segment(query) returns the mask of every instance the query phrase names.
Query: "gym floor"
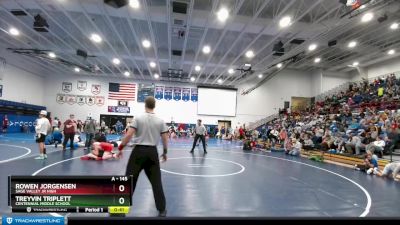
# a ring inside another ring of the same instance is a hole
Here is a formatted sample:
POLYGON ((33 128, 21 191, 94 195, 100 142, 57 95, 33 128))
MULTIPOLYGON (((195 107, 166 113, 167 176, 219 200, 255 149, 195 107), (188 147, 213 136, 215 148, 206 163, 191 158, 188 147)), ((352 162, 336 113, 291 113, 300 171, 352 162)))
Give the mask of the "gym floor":
MULTIPOLYGON (((400 183, 366 174, 352 169, 330 164, 316 162, 303 158, 287 156, 279 152, 243 152, 239 142, 233 142, 210 139, 208 143, 208 154, 204 155, 201 145, 197 147, 193 155, 189 153, 193 139, 171 139, 167 163, 161 163, 163 184, 167 202, 168 217, 334 217, 394 217, 399 215, 400 183)), ((47 146, 48 160, 34 160, 38 153, 38 148, 34 141, 33 134, 6 134, 0 136, 0 214, 10 214, 11 210, 7 205, 7 175, 123 175, 131 151, 128 149, 120 160, 100 161, 82 161, 79 157, 87 153, 83 149, 62 151, 51 146, 47 146)), ((138 181, 129 216, 150 217, 157 215, 150 184, 143 171, 138 181)), ((79 214, 71 214, 68 216, 76 216, 79 214)), ((105 213, 97 216, 107 216, 105 213)), ((107 139, 119 138, 115 136, 107 139)))

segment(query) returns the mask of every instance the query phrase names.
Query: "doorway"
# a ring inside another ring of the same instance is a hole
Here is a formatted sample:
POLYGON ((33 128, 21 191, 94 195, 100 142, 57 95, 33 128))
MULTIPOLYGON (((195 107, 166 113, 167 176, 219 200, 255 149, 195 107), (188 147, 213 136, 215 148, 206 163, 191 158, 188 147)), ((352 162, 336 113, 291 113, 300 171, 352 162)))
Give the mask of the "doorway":
POLYGON ((218 128, 221 133, 221 130, 223 126, 225 130, 225 136, 226 138, 228 136, 228 132, 231 127, 231 121, 223 120, 218 120, 218 128))
POLYGON ((104 121, 106 126, 108 127, 108 133, 119 133, 120 131, 121 126, 116 126, 116 125, 121 123, 124 130, 127 125, 127 124, 131 122, 133 118, 133 116, 129 116, 113 115, 109 115, 101 114, 100 117, 100 121, 104 121), (118 123, 119 120, 120 123, 118 123), (118 131, 117 129, 118 127, 118 131))

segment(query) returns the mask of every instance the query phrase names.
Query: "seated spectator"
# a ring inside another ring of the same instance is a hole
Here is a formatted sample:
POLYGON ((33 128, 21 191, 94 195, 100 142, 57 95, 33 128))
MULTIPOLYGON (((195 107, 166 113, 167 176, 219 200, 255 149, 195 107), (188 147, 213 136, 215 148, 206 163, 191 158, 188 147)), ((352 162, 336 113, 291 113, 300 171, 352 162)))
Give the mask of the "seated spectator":
POLYGON ((299 156, 300 154, 300 150, 301 152, 302 145, 299 140, 296 139, 292 139, 292 144, 294 144, 294 146, 290 152, 289 151, 289 155, 295 156, 299 156))
POLYGON ((309 135, 305 135, 303 147, 303 149, 307 150, 311 150, 314 149, 314 144, 310 138, 309 139, 309 135))
POLYGON ((357 144, 358 145, 360 145, 361 141, 361 140, 358 136, 354 134, 350 134, 349 137, 349 142, 345 144, 345 148, 347 153, 355 154, 357 152, 355 152, 357 144))
POLYGON ((371 150, 371 152, 376 153, 381 159, 383 156, 383 151, 385 146, 385 142, 379 135, 374 142, 369 146, 369 150, 371 150))

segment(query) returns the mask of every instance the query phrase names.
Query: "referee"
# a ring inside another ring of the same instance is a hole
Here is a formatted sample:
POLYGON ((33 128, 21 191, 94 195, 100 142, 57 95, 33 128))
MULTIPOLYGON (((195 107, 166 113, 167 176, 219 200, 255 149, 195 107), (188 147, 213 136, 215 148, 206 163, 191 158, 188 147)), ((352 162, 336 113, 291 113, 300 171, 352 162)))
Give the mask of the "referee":
POLYGON ((133 175, 133 192, 134 192, 139 175, 143 168, 152 186, 156 207, 159 212, 159 217, 165 217, 167 212, 166 209, 166 202, 163 190, 161 178, 160 164, 157 150, 157 146, 162 136, 163 150, 161 157, 163 161, 167 161, 167 155, 168 129, 163 120, 157 117, 154 113, 155 104, 156 102, 154 98, 150 96, 145 99, 145 114, 135 117, 130 126, 118 149, 121 150, 125 147, 127 143, 132 143, 134 146, 132 154, 130 156, 126 170, 126 175, 133 175))
POLYGON ((206 129, 204 125, 202 125, 202 122, 200 118, 199 120, 198 118, 197 123, 195 130, 195 136, 192 149, 191 149, 190 153, 193 153, 194 151, 194 149, 199 138, 201 139, 203 145, 204 153, 205 154, 207 154, 206 148, 205 137, 206 133, 206 129))

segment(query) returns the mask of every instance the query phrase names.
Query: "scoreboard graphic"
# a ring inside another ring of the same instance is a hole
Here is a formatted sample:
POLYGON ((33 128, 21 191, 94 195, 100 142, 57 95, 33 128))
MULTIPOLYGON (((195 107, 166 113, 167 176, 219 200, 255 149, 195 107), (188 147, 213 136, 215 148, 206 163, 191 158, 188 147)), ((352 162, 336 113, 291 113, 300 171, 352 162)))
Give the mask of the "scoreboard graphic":
POLYGON ((132 178, 128 176, 38 176, 9 176, 9 196, 8 203, 12 208, 12 212, 36 213, 53 212, 96 213, 128 213, 132 202, 132 178))

